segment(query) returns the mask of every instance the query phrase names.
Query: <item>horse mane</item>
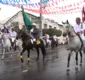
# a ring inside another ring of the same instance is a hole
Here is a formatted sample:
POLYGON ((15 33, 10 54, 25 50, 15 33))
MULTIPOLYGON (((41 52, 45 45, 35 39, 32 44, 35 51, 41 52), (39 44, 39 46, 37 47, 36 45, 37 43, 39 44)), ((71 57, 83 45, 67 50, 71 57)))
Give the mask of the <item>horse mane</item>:
POLYGON ((22 36, 20 36, 23 40, 27 40, 31 39, 30 35, 27 31, 21 30, 20 30, 18 34, 22 36))

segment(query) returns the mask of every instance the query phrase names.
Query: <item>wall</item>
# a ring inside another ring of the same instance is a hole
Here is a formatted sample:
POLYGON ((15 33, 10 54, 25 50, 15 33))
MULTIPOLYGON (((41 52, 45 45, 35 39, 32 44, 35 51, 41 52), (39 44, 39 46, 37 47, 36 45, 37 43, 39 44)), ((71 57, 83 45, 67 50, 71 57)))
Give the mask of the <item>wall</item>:
MULTIPOLYGON (((23 17, 21 11, 19 12, 5 24, 8 26, 10 26, 12 22, 19 22, 19 28, 21 29, 24 24, 23 19, 23 17)), ((53 21, 48 19, 42 18, 42 28, 45 28, 44 24, 47 24, 47 28, 49 28, 49 26, 52 26, 53 29, 54 27, 59 30, 59 29, 62 30, 62 26, 61 28, 57 23, 53 21)), ((33 23, 36 23, 38 28, 40 27, 40 22, 39 17, 34 16, 27 13, 30 19, 33 23)))

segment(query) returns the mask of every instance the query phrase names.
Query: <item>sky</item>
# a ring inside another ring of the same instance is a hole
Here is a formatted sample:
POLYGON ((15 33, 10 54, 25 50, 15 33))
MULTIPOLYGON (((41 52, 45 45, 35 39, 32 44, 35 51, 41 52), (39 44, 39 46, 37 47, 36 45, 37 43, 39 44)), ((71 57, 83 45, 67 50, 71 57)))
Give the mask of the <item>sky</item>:
MULTIPOLYGON (((67 14, 64 15, 60 14, 62 15, 53 14, 49 15, 51 14, 47 15, 43 15, 43 17, 48 18, 55 21, 60 23, 60 25, 62 21, 66 21, 68 18, 68 20, 73 26, 75 23, 75 18, 78 17, 82 17, 82 16, 81 12, 77 12, 79 13, 67 14), (49 16, 50 16, 50 17, 49 18, 49 16)), ((0 23, 4 23, 6 21, 15 14, 19 11, 21 10, 21 9, 14 7, 6 5, 0 4, 0 9, 1 7, 0 14, 0 23)), ((61 2, 60 1, 59 6, 63 6, 61 5, 65 6, 63 5, 68 5, 68 4, 80 1, 82 0, 75 0, 71 1, 73 0, 67 0, 69 1, 61 2)), ((35 3, 40 0, 32 0, 30 1, 35 3)), ((38 16, 40 15, 38 14, 36 14, 35 12, 35 14, 31 12, 30 13, 35 15, 38 16)), ((82 4, 79 6, 82 7, 82 4)), ((55 1, 57 0, 53 0, 55 1)), ((55 5, 54 7, 56 7, 55 5)), ((29 12, 28 10, 27 12, 29 12)))

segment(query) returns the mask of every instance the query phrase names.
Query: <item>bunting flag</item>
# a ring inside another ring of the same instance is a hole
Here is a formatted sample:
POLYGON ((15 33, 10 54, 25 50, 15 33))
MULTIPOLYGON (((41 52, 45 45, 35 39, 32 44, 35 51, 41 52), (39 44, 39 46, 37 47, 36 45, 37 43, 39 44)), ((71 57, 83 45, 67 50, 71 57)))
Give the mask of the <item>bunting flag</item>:
POLYGON ((29 18, 25 11, 24 10, 22 6, 22 12, 24 23, 27 28, 27 30, 31 30, 32 28, 32 22, 29 18))
MULTIPOLYGON (((58 14, 59 12, 60 16, 62 14, 70 14, 71 12, 74 13, 76 12, 77 14, 79 12, 80 13, 82 9, 82 6, 85 1, 85 0, 73 0, 75 1, 69 0, 42 0, 42 7, 43 11, 42 9, 42 14, 58 14)), ((0 3, 5 5, 9 5, 15 7, 21 8, 21 4, 22 5, 24 6, 24 10, 28 10, 29 12, 40 13, 40 9, 39 11, 40 7, 40 0, 0 0, 0 3)))
POLYGON ((46 4, 49 0, 42 0, 42 4, 46 4))
POLYGON ((0 0, 0 3, 7 5, 9 4, 13 5, 17 4, 18 5, 25 4, 29 4, 30 0, 0 0))
POLYGON ((49 0, 42 0, 42 8, 45 9, 46 7, 47 2, 49 2, 49 0))

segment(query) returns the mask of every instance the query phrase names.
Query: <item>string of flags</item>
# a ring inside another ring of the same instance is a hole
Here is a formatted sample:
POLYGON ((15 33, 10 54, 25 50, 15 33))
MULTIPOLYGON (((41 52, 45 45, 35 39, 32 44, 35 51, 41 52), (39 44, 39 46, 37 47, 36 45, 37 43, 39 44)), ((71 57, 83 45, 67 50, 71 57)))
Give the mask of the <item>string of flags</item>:
MULTIPOLYGON (((42 13, 43 14, 67 14, 72 13, 70 14, 77 12, 75 13, 80 12, 81 12, 83 3, 85 2, 84 0, 76 0, 75 2, 67 4, 68 5, 60 5, 61 1, 62 3, 72 1, 70 0, 42 0, 42 6, 43 4, 42 8, 43 6, 42 13)), ((8 5, 16 7, 21 8, 21 5, 23 5, 24 9, 35 13, 40 13, 40 9, 39 11, 40 7, 40 1, 39 3, 40 0, 38 2, 32 3, 32 0, 0 0, 0 3, 6 5, 8 5)))

